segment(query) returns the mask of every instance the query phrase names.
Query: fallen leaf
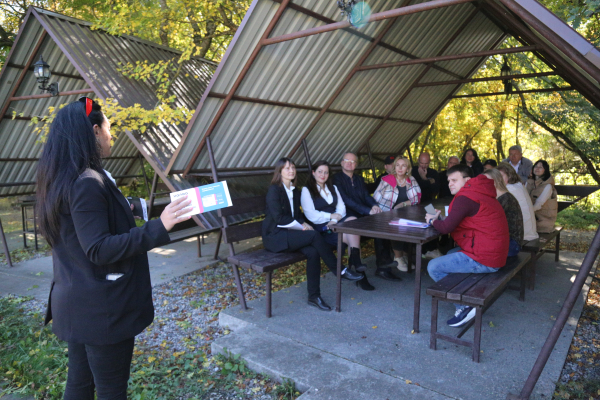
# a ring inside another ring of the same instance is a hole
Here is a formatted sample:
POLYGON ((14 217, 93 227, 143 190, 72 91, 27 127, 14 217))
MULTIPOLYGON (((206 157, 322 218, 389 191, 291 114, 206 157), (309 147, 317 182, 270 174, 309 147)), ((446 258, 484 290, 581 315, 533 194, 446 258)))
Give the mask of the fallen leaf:
POLYGON ((414 328, 412 331, 411 329, 411 334, 414 334, 415 332, 414 328))
POLYGON ((407 384, 411 384, 413 382, 407 379, 406 381, 405 379, 405 383, 407 384))
POLYGON ((363 302, 358 302, 357 305, 361 305, 362 303, 363 302))
POLYGON ((489 323, 489 326, 493 328, 494 326, 495 328, 495 326, 491 320, 489 323))
POLYGON ((377 327, 378 326, 373 326, 372 329, 376 329, 377 327))

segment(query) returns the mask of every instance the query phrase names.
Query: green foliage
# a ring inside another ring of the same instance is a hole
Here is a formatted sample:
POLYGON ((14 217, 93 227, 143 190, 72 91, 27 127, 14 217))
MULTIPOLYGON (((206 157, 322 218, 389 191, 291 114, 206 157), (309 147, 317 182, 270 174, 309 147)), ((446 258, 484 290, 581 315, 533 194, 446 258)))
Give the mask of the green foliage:
POLYGON ((209 375, 202 365, 206 360, 204 353, 193 353, 185 354, 178 352, 169 356, 149 355, 139 350, 135 350, 132 364, 128 398, 135 400, 151 400, 185 398, 190 395, 200 398, 208 386, 207 382, 211 380, 209 375))
POLYGON ((573 205, 559 213, 557 217, 557 224, 564 227, 565 229, 570 230, 574 229, 581 230, 595 231, 600 224, 600 212, 593 212, 578 208, 574 205, 573 205))
POLYGON ((570 382, 566 384, 559 383, 556 387, 553 399, 557 400, 561 399, 570 400, 582 399, 583 400, 598 398, 600 394, 600 379, 591 379, 580 382, 570 382))
POLYGON ((274 392, 278 399, 285 400, 293 400, 297 398, 300 394, 297 390, 294 382, 290 379, 284 378, 281 384, 274 388, 274 392))
MULTIPOLYGON (((27 396, 33 396, 38 399, 61 400, 63 395, 67 374, 68 355, 66 343, 59 341, 51 332, 50 328, 42 325, 43 315, 32 313, 25 313, 22 304, 31 298, 8 296, 0 298, 0 385, 7 395, 12 393, 27 396)), ((227 351, 225 355, 219 355, 210 360, 201 352, 187 353, 183 351, 166 354, 165 350, 151 350, 135 347, 129 384, 128 398, 136 400, 153 400, 183 398, 189 399, 202 398, 208 391, 221 389, 234 390, 242 395, 241 388, 245 387, 243 380, 259 376, 249 370, 239 355, 234 355, 227 351), (216 375, 209 373, 209 367, 220 367, 220 373, 216 375)))
POLYGON ((30 298, 9 296, 0 298, 0 378, 9 382, 5 389, 6 393, 13 393, 25 395, 32 395, 39 399, 60 399, 64 390, 67 366, 66 344, 59 341, 51 332, 49 327, 45 327, 41 324, 43 316, 36 314, 29 315, 24 313, 21 304, 30 298))

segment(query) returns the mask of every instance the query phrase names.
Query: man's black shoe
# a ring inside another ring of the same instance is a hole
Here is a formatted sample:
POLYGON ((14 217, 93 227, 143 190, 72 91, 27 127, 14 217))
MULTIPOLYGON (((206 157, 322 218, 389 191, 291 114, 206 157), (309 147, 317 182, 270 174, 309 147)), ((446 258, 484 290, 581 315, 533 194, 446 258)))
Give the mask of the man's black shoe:
POLYGON ((375 273, 375 275, 383 279, 391 281, 399 281, 403 280, 401 278, 394 275, 390 270, 386 269, 377 269, 375 273))
POLYGON ((378 266, 378 271, 379 269, 390 268, 395 268, 399 265, 398 264, 396 261, 392 260, 384 262, 383 261, 382 265, 378 266))
POLYGON ((362 279, 363 277, 363 275, 359 273, 354 272, 348 268, 347 268, 343 270, 342 274, 342 278, 348 280, 353 281, 357 281, 362 279))
POLYGON ((375 290, 375 287, 371 285, 367 279, 366 274, 362 279, 356 282, 357 287, 359 287, 363 290, 367 291, 371 291, 375 290))
POLYGON ((325 311, 330 311, 332 310, 330 306, 320 297, 322 296, 318 296, 318 297, 311 299, 310 297, 308 300, 308 305, 314 306, 320 310, 325 311))

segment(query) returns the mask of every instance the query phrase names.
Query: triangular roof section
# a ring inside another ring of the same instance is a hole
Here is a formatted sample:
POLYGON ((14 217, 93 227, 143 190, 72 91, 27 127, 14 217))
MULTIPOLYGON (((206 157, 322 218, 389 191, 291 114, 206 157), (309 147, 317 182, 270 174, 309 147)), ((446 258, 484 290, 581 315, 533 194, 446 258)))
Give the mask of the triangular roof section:
MULTIPOLYGON (((153 108, 157 100, 155 93, 155 83, 134 80, 125 77, 118 71, 120 63, 124 64, 147 60, 151 63, 169 60, 177 61, 182 52, 128 35, 115 36, 100 30, 93 30, 90 23, 31 6, 0 74, 0 110, 4 111, 0 125, 0 195, 15 195, 33 192, 37 163, 42 147, 29 124, 32 116, 45 115, 49 107, 71 102, 83 95, 105 99, 114 97, 122 107, 132 106, 136 103, 147 109, 153 108), (31 67, 42 55, 50 66, 53 76, 50 81, 59 81, 61 95, 57 97, 38 96, 39 90, 31 67), (13 111, 24 116, 12 119, 13 111)), ((140 171, 140 161, 138 157, 140 152, 151 162, 157 171, 162 171, 173 153, 182 136, 185 126, 163 125, 148 128, 142 136, 139 132, 131 132, 118 138, 113 147, 111 156, 106 162, 106 169, 123 181, 140 171)), ((177 94, 176 105, 193 109, 198 103, 217 66, 214 62, 200 58, 193 58, 183 64, 182 71, 171 85, 169 94, 177 94)))
POLYGON ((373 8, 368 24, 358 30, 342 19, 335 1, 296 0, 254 0, 208 87, 167 169, 166 173, 204 176, 210 172, 210 162, 205 139, 209 138, 220 176, 245 171, 250 174, 270 167, 282 156, 293 157, 298 164, 307 165, 306 154, 313 160, 324 159, 337 164, 344 151, 370 150, 374 156, 402 152, 436 116, 490 55, 532 51, 550 66, 554 71, 595 105, 600 108, 600 51, 535 0, 486 0, 379 1, 368 4, 373 8), (495 50, 509 34, 523 43, 520 48, 495 50))

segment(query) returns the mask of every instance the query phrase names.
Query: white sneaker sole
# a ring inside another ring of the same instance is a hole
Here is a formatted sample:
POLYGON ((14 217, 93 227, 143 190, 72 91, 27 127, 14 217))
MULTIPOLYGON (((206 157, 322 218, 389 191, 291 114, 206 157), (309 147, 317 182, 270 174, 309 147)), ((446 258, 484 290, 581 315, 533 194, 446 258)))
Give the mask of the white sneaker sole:
POLYGON ((408 272, 408 265, 404 263, 401 259, 395 259, 394 261, 398 262, 397 263, 397 269, 402 272, 408 272))
POLYGON ((475 317, 476 313, 476 309, 474 307, 467 315, 464 319, 457 323, 449 325, 449 326, 454 327, 459 327, 465 324, 475 317))

